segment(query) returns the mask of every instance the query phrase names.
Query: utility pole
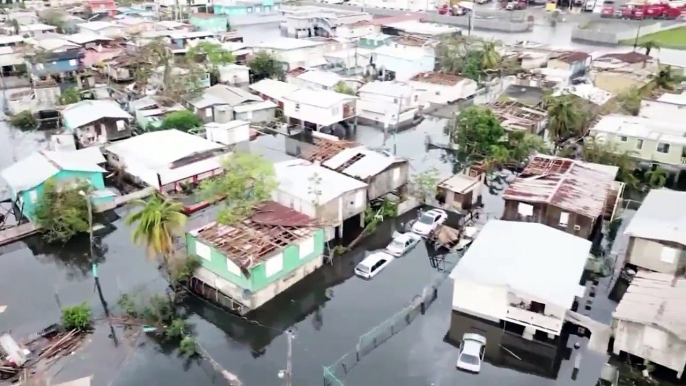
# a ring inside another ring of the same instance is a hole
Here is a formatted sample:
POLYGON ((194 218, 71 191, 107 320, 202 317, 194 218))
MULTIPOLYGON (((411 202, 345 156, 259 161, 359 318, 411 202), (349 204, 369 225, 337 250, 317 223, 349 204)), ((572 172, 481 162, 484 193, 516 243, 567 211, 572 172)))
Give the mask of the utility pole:
POLYGON ((399 100, 398 107, 396 122, 395 129, 394 127, 393 134, 393 154, 396 155, 397 153, 397 143, 396 141, 397 137, 397 133, 400 121, 400 117, 402 110, 403 100, 404 96, 401 96, 399 100))
POLYGON ((287 332, 288 340, 287 363, 286 386, 292 386, 292 341, 294 337, 292 330, 289 329, 287 332))

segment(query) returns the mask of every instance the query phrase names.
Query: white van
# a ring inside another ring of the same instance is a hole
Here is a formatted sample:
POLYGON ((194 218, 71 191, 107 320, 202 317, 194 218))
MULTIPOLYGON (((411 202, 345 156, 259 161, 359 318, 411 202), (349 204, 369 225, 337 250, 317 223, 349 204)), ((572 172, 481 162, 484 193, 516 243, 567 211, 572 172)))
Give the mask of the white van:
POLYGON ((355 274, 363 278, 370 279, 374 277, 394 259, 394 257, 387 253, 383 252, 377 252, 368 256, 361 262, 355 267, 355 274))

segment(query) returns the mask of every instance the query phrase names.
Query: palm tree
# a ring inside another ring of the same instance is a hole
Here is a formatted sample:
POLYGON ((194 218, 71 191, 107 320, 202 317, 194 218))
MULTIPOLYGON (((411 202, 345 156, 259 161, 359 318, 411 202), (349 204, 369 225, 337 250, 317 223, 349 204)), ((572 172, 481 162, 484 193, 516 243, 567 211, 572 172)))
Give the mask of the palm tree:
POLYGON ((656 189, 664 187, 670 174, 664 169, 659 167, 655 167, 655 168, 648 171, 644 175, 648 185, 652 189, 656 189))
POLYGON ((672 74, 671 66, 667 65, 667 66, 659 71, 656 77, 656 84, 661 88, 668 90, 674 89, 674 80, 672 74))
POLYGON ((546 105, 549 119, 548 126, 549 135, 556 145, 572 136, 580 134, 580 132, 585 120, 584 115, 573 96, 567 95, 552 97, 548 97, 544 99, 544 104, 546 105))
POLYGON ((173 236, 178 232, 182 230, 187 218, 183 212, 183 205, 169 198, 157 194, 147 201, 141 200, 134 201, 134 205, 141 207, 140 210, 128 216, 125 222, 129 225, 136 223, 138 224, 132 233, 132 237, 135 244, 147 246, 148 253, 151 258, 161 255, 166 260, 170 258, 173 254, 174 249, 173 242, 173 236))
POLYGON ((499 67, 501 60, 501 56, 497 51, 494 42, 483 42, 482 57, 482 64, 481 62, 482 69, 494 69, 499 67))
POLYGON ((641 44, 640 45, 641 48, 645 49, 645 53, 649 56, 652 50, 655 49, 659 51, 660 49, 661 48, 657 42, 653 40, 649 40, 641 44))

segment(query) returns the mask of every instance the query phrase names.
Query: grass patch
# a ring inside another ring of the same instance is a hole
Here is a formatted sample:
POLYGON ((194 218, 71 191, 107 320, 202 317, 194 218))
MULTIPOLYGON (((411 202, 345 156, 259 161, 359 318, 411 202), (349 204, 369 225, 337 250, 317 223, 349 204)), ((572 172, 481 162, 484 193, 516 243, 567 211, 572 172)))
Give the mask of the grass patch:
MULTIPOLYGON (((639 45, 649 41, 655 41, 663 48, 686 50, 686 27, 680 27, 672 29, 658 32, 640 37, 638 40, 639 45)), ((635 39, 627 39, 620 41, 620 44, 625 45, 633 46, 635 39)))

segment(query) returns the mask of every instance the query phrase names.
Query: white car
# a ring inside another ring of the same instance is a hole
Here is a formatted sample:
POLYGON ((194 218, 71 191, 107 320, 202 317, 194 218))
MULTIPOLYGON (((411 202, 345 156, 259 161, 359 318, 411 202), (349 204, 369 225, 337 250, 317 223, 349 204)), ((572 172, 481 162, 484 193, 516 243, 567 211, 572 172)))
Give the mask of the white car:
POLYGON ((361 277, 366 279, 370 279, 374 277, 394 259, 394 257, 384 252, 377 252, 368 256, 355 267, 355 274, 361 277))
POLYGON ((418 244, 421 240, 421 236, 411 233, 407 233, 401 234, 394 231, 393 240, 386 248, 386 252, 392 256, 399 257, 403 255, 418 244))
POLYGON ((447 219, 447 214, 445 211, 438 209, 432 209, 422 214, 420 218, 413 224, 412 229, 413 232, 422 236, 427 236, 433 231, 440 225, 444 223, 447 219))
POLYGON ((459 352, 456 367, 461 370, 476 373, 480 372, 482 362, 485 354, 486 342, 486 338, 478 334, 472 333, 465 333, 459 347, 459 352))

